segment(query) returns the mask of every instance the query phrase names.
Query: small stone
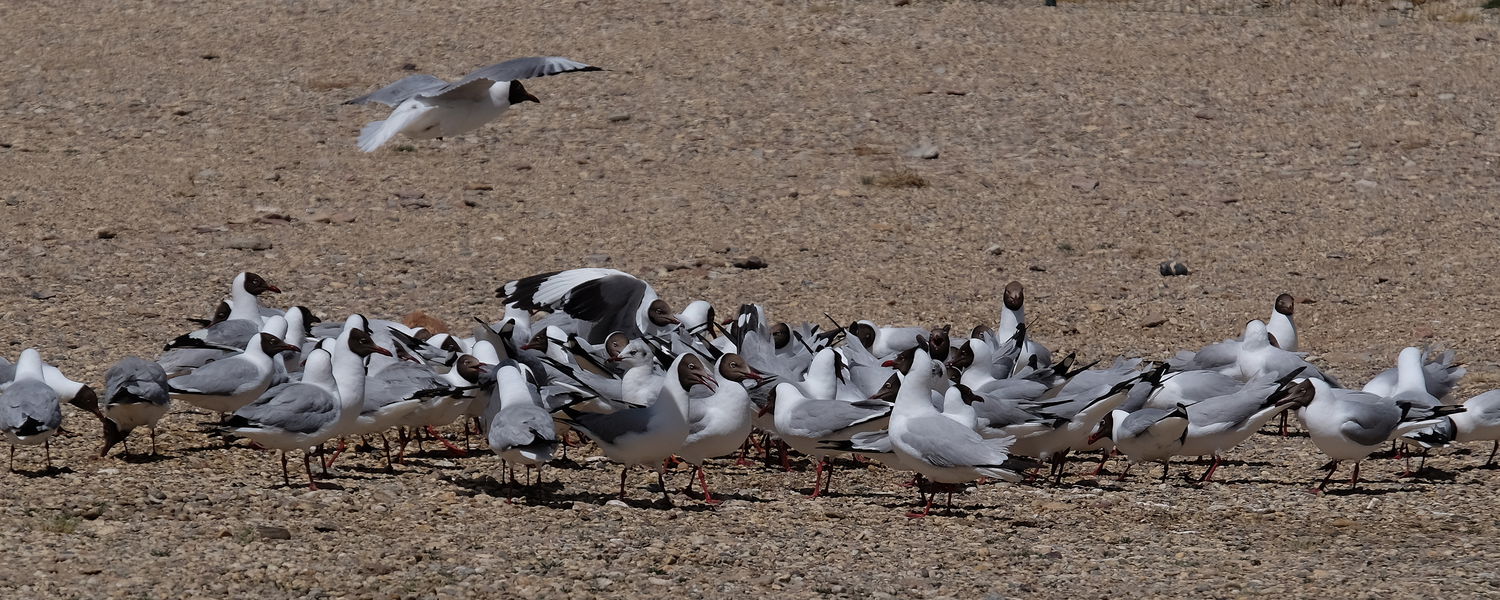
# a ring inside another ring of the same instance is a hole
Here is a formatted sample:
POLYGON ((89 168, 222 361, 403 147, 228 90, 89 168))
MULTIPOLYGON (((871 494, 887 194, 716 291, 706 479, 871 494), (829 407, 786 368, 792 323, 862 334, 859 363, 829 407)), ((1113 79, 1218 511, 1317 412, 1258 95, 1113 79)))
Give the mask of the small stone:
POLYGON ((1106 310, 1106 306, 1102 304, 1096 303, 1089 303, 1084 306, 1090 311, 1093 312, 1103 312, 1106 310))
POLYGON ((1379 184, 1375 181, 1364 179, 1360 179, 1355 181, 1353 185, 1363 191, 1370 191, 1376 189, 1379 184))
POLYGON ((337 531, 341 528, 336 524, 325 522, 314 524, 313 529, 318 532, 330 532, 337 531))
POLYGON ((1437 99, 1443 101, 1451 101, 1456 99, 1456 94, 1452 93, 1441 93, 1437 95, 1437 99))
POLYGON ((256 236, 239 236, 230 238, 224 246, 231 249, 259 251, 270 250, 273 246, 272 242, 264 238, 256 236))
POLYGON ((992 244, 985 248, 985 252, 990 255, 997 256, 1002 254, 1004 248, 1002 244, 996 243, 992 244))
POLYGON ((38 290, 30 293, 29 297, 35 300, 47 300, 56 296, 56 294, 49 290, 38 290))
POLYGON ((1154 328, 1159 326, 1168 322, 1168 318, 1158 315, 1152 315, 1147 317, 1142 321, 1141 326, 1144 328, 1154 328))
POLYGON ((292 538, 291 533, 289 529, 277 526, 256 526, 256 533, 261 539, 274 540, 287 540, 292 538))
POLYGON ((1099 186, 1099 180, 1085 177, 1074 178, 1070 183, 1070 186, 1075 189, 1086 192, 1096 190, 1099 186))
POLYGON ((662 578, 656 577, 651 577, 647 579, 647 582, 653 585, 662 586, 668 586, 672 584, 672 582, 668 580, 662 578))
POLYGON ((938 158, 940 154, 940 149, 935 145, 924 141, 924 142, 903 152, 903 155, 908 157, 929 160, 938 158))
POLYGON ((1039 265, 1031 265, 1027 268, 1031 271, 1036 272, 1046 272, 1047 269, 1043 266, 1039 265))
POLYGON ((584 257, 584 263, 590 267, 601 267, 610 262, 612 258, 609 254, 589 254, 584 257))
POLYGON ((629 508, 629 505, 623 501, 618 499, 611 499, 604 504, 608 507, 621 508, 629 508))
POLYGON ((1399 11, 1404 12, 1412 10, 1416 5, 1410 0, 1394 0, 1388 4, 1388 10, 1399 11))
POLYGON ((734 267, 749 270, 755 270, 767 268, 769 266, 767 261, 758 256, 753 255, 737 260, 732 263, 734 267))
POLYGON ((153 488, 147 491, 147 498, 148 502, 155 503, 161 503, 165 501, 166 495, 162 490, 153 488))
POLYGON ((631 120, 632 115, 622 113, 609 116, 608 119, 611 122, 625 122, 631 120))
POLYGON ((1350 527, 1356 525, 1356 522, 1347 518, 1339 517, 1330 521, 1330 525, 1337 527, 1350 527))
POLYGON ((1160 274, 1165 277, 1176 276, 1184 276, 1190 274, 1190 270, 1184 263, 1177 261, 1169 261, 1159 264, 1159 270, 1160 274))
POLYGON ((1194 117, 1201 120, 1212 120, 1217 117, 1217 113, 1210 109, 1200 109, 1194 113, 1194 117))
POLYGON ((86 520, 93 520, 97 519, 103 515, 104 509, 103 505, 96 504, 85 509, 79 513, 80 517, 86 520))
POLYGON ((118 235, 115 231, 109 228, 102 227, 95 229, 94 234, 97 239, 113 239, 118 235))

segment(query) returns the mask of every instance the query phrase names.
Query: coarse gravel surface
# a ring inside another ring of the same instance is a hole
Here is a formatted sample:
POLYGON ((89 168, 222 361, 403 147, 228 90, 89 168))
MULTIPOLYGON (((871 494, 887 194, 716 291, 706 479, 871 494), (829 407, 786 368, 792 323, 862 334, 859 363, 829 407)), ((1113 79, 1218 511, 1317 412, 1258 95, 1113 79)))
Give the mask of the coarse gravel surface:
MULTIPOLYGON (((1236 334, 1283 290, 1297 296, 1303 349, 1345 381, 1361 383, 1411 344, 1457 349, 1470 372, 1460 396, 1500 386, 1497 279, 1500 29, 1478 2, 1119 2, 835 1, 130 1, 97 3, 24 0, 0 8, 0 356, 34 346, 72 377, 100 385, 109 363, 129 354, 151 356, 222 297, 234 272, 253 269, 286 291, 268 300, 337 318, 354 311, 396 319, 417 309, 456 325, 501 314, 495 286, 543 270, 602 264, 644 276, 677 307, 701 297, 727 311, 757 301, 786 321, 869 318, 881 323, 970 326, 997 319, 999 287, 1014 278, 1027 284, 1032 332, 1048 346, 1092 359, 1166 355, 1236 334), (541 99, 472 134, 440 141, 400 141, 369 155, 353 146, 359 127, 383 112, 339 103, 415 71, 451 77, 508 57, 556 53, 610 69, 527 82, 541 99), (1182 261, 1190 276, 1161 277, 1164 261, 1182 261), (755 256, 765 268, 733 267, 755 256)), ((1480 468, 1487 446, 1438 451, 1423 479, 1398 478, 1398 461, 1369 460, 1359 490, 1309 495, 1323 459, 1304 437, 1254 436, 1209 485, 1189 483, 1207 465, 1178 463, 1165 483, 1145 464, 1124 481, 1088 476, 1090 457, 1080 457, 1061 486, 987 484, 957 497, 955 514, 908 520, 904 476, 873 465, 842 463, 830 498, 806 499, 812 475, 713 462, 710 480, 731 499, 713 510, 676 493, 677 509, 655 506, 654 475, 636 470, 627 507, 609 504, 619 471, 578 448, 535 494, 516 496, 492 479, 500 461, 483 451, 458 459, 429 446, 389 474, 369 451, 342 461, 327 490, 282 487, 273 455, 219 444, 197 430, 206 415, 179 410, 163 421, 160 458, 95 459, 96 422, 69 407, 66 435, 51 447, 58 473, 43 473, 39 448, 17 452, 15 473, 0 473, 0 590, 6 598, 163 598, 986 597, 1471 597, 1496 593, 1496 471, 1480 468)))

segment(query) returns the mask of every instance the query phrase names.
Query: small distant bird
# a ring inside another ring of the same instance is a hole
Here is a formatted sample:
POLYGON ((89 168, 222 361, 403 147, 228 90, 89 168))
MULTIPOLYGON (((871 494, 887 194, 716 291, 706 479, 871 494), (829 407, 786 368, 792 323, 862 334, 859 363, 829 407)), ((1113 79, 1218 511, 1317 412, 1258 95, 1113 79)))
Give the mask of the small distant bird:
POLYGON ((540 102, 537 98, 526 90, 519 80, 571 72, 600 71, 604 69, 560 57, 552 56, 518 58, 481 68, 452 83, 428 74, 411 75, 372 93, 347 101, 343 104, 364 104, 375 101, 395 108, 388 118, 368 123, 359 134, 358 145, 364 152, 372 152, 400 133, 416 139, 437 138, 462 134, 476 129, 504 114, 511 106, 524 102, 540 102))

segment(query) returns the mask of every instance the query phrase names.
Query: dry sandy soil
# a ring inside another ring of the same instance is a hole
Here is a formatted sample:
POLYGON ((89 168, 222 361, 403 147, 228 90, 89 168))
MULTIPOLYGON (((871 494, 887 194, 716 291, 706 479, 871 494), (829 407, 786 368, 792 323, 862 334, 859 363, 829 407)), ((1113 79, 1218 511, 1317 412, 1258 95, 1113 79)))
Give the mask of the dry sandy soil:
MULTIPOLYGON (((287 291, 273 299, 337 318, 354 310, 395 318, 417 308, 455 323, 500 314, 494 286, 539 271, 601 263, 645 276, 671 301, 763 302, 784 320, 864 317, 891 324, 972 324, 996 319, 999 287, 1012 278, 1028 284, 1033 329, 1046 344, 1091 358, 1158 356, 1232 335, 1284 290, 1299 296, 1304 345, 1331 372, 1356 383, 1390 364, 1403 345, 1456 347, 1472 373, 1461 395, 1500 384, 1497 278, 1500 40, 1493 16, 1435 0, 1408 12, 1355 3, 1091 2, 1046 9, 1037 2, 892 1, 409 2, 69 2, 26 0, 0 4, 0 355, 34 345, 69 374, 97 384, 113 359, 151 354, 223 295, 234 272, 254 269, 287 291), (540 100, 471 135, 360 154, 352 142, 361 125, 384 114, 339 103, 416 70, 451 77, 501 58, 559 53, 611 69, 528 82, 540 100), (1156 265, 1175 258, 1192 268, 1191 276, 1162 278, 1156 265), (755 271, 724 264, 752 254, 770 265, 755 271), (938 148, 934 160, 905 156, 924 142, 938 148)), ((95 422, 69 408, 68 435, 52 448, 60 473, 40 474, 41 452, 22 450, 14 474, 0 474, 0 587, 8 598, 300 598, 676 596, 1039 597, 1449 597, 1496 593, 1494 472, 1478 468, 1488 447, 1440 452, 1429 479, 1399 479, 1397 462, 1370 461, 1359 493, 1306 494, 1322 460, 1305 438, 1254 437, 1216 484, 1199 486, 1143 467, 1123 483, 1086 477, 1080 461, 1063 485, 987 485, 963 496, 956 515, 907 521, 901 476, 863 465, 840 473, 834 498, 806 500, 810 475, 715 464, 713 478, 734 499, 711 511, 679 495, 680 509, 652 507, 647 473, 633 477, 630 507, 605 505, 618 472, 605 462, 549 470, 546 493, 508 503, 491 456, 424 453, 386 475, 372 453, 354 455, 323 491, 281 487, 271 455, 217 447, 195 428, 204 415, 176 412, 164 422, 160 459, 94 459, 95 422)))

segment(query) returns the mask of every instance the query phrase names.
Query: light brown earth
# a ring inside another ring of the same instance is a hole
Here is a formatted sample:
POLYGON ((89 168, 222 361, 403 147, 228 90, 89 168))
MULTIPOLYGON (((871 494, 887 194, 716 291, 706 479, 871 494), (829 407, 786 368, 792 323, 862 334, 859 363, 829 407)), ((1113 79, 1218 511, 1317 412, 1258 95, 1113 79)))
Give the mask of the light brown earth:
MULTIPOLYGON (((999 287, 1012 278, 1028 284, 1033 331, 1049 346, 1089 357, 1162 356, 1234 334, 1284 290, 1299 297, 1303 344, 1320 364, 1355 384, 1389 365, 1404 345, 1456 347, 1472 373, 1461 396, 1500 384, 1497 276, 1500 33, 1493 14, 1434 0, 1409 13, 1361 3, 1085 2, 1048 10, 1031 1, 313 2, 67 2, 24 0, 0 4, 0 355, 35 346, 67 373, 98 385, 109 363, 127 354, 151 355, 223 295, 234 272, 254 269, 287 291, 273 299, 337 318, 352 311, 395 318, 418 308, 456 324, 500 314, 494 287, 532 272, 601 263, 645 276, 673 303, 707 298, 725 311, 754 300, 786 320, 868 317, 883 323, 968 326, 996 319, 999 287), (359 127, 383 112, 339 103, 416 70, 451 77, 506 57, 559 54, 611 69, 527 82, 541 100, 470 136, 362 154, 352 144, 359 127), (1156 265, 1175 258, 1193 274, 1164 279, 1156 265), (759 271, 722 266, 751 254, 770 264, 759 271), (931 161, 903 156, 925 140, 941 152, 931 161)), ((713 511, 679 495, 679 510, 651 508, 647 473, 633 477, 630 508, 605 506, 618 472, 605 462, 548 471, 548 494, 510 504, 490 477, 499 460, 428 453, 385 475, 372 454, 355 455, 322 492, 280 487, 271 455, 216 447, 195 426, 205 416, 179 411, 164 422, 161 460, 94 459, 95 422, 72 409, 52 459, 63 472, 38 476, 41 452, 18 452, 18 474, 0 474, 0 587, 9 598, 779 597, 1464 597, 1496 593, 1495 473, 1477 468, 1489 448, 1441 451, 1433 480, 1398 479, 1396 461, 1369 461, 1358 494, 1308 495, 1323 460, 1305 438, 1253 437, 1216 484, 1197 486, 1143 467, 1124 483, 1085 477, 1081 460, 1063 486, 990 484, 962 496, 957 516, 906 520, 902 477, 876 467, 840 472, 834 498, 804 499, 811 475, 714 464, 713 481, 736 499, 713 511), (286 527, 291 539, 265 539, 260 526, 286 527)))

